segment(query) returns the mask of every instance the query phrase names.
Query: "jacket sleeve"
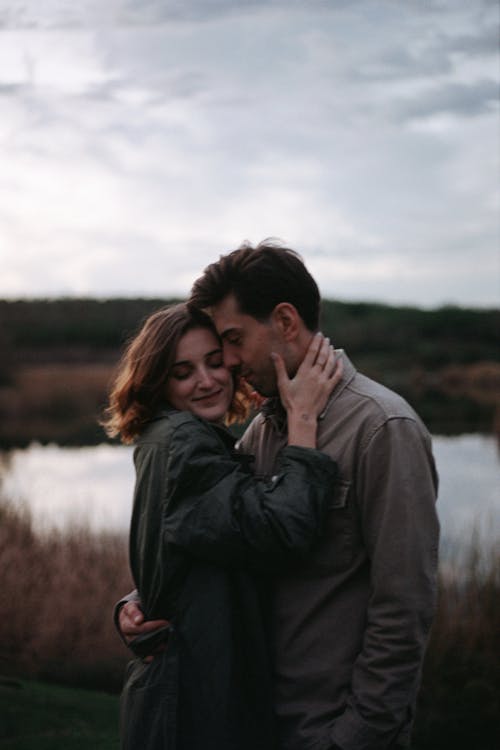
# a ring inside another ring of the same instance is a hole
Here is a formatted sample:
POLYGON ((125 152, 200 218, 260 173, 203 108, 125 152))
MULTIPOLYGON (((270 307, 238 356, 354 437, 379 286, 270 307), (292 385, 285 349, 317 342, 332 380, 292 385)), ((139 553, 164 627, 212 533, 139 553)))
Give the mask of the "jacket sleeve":
POLYGON ((227 448, 209 426, 201 424, 194 439, 190 423, 177 427, 172 437, 166 470, 168 489, 162 528, 164 542, 175 545, 202 559, 223 564, 236 564, 262 569, 296 560, 308 553, 321 531, 336 474, 336 463, 327 456, 316 450, 291 446, 283 450, 278 474, 268 481, 256 478, 227 448))
MULTIPOLYGON (((212 427, 192 418, 188 418, 175 427, 168 441, 145 442, 136 448, 135 461, 137 474, 130 540, 130 558, 136 584, 144 597, 145 586, 150 591, 170 589, 175 569, 182 576, 179 552, 211 563, 242 566, 259 571, 272 566, 289 564, 307 554, 321 531, 336 474, 336 463, 320 451, 292 446, 283 451, 281 470, 271 481, 258 480, 231 452, 212 427)), ((144 602, 149 613, 149 602, 144 602)))
POLYGON ((362 527, 371 567, 370 596, 363 646, 354 664, 350 694, 345 712, 335 721, 331 739, 344 750, 383 750, 389 746, 408 719, 415 701, 425 647, 435 607, 439 527, 435 507, 437 479, 428 436, 414 420, 395 418, 388 421, 372 435, 361 457, 357 473, 362 527))
POLYGON ((124 637, 119 625, 119 618, 120 612, 122 607, 129 602, 137 602, 140 606, 140 598, 137 590, 135 589, 121 598, 115 605, 113 611, 113 622, 116 629, 121 639, 125 645, 128 645, 124 637))

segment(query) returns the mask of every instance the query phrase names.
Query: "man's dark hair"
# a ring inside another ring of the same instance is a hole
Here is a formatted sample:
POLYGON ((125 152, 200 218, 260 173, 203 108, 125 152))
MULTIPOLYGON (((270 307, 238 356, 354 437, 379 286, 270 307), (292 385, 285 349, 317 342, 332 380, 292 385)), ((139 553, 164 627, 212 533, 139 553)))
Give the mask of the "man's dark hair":
POLYGON ((320 297, 317 285, 305 266, 300 256, 294 250, 280 245, 270 240, 265 240, 254 247, 246 243, 208 266, 201 277, 194 283, 188 305, 201 310, 208 309, 219 303, 230 294, 234 294, 241 312, 252 316, 261 322, 268 320, 274 308, 283 301, 293 305, 309 330, 314 331, 319 327, 320 297))

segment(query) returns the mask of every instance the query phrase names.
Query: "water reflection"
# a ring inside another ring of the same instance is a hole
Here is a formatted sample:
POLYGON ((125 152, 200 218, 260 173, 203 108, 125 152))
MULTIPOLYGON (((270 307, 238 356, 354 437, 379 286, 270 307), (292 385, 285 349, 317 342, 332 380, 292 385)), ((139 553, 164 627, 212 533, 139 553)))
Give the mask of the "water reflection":
MULTIPOLYGON (((128 530, 134 478, 132 459, 132 448, 105 444, 94 447, 71 448, 54 445, 42 446, 36 443, 23 450, 14 450, 0 454, 0 474, 4 496, 29 507, 39 528, 63 528, 69 524, 85 524, 92 529, 128 530)), ((500 534, 500 477, 497 445, 493 437, 474 434, 456 437, 438 436, 434 438, 434 451, 440 477, 440 488, 438 508, 442 526, 442 553, 447 555, 450 548, 456 548, 458 540, 469 541, 475 528, 489 546, 500 534)))
POLYGON ((473 434, 454 437, 435 437, 433 441, 434 451, 440 479, 438 510, 442 528, 442 548, 459 540, 469 540, 475 532, 480 538, 491 543, 500 537, 500 473, 499 454, 496 440, 492 437, 473 434))
POLYGON ((84 525, 93 530, 110 530, 127 531, 129 522, 134 475, 132 460, 132 448, 105 444, 93 447, 70 448, 52 444, 44 446, 33 442, 28 448, 9 451, 0 454, 0 473, 2 493, 4 497, 29 508, 38 527, 47 530, 53 527, 61 529, 69 525, 84 525))

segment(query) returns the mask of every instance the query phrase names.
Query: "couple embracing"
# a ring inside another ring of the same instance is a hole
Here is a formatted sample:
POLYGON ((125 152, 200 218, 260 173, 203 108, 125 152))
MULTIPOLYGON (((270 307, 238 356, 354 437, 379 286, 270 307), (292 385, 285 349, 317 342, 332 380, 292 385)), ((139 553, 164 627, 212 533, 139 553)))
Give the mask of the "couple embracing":
POLYGON ((150 317, 124 353, 111 394, 105 423, 108 433, 134 445, 136 479, 130 538, 130 566, 138 590, 120 602, 114 615, 121 634, 138 656, 129 666, 122 698, 122 747, 127 750, 377 750, 407 747, 426 642, 434 611, 439 528, 435 508, 437 479, 428 432, 410 406, 398 395, 357 372, 343 351, 335 351, 319 332, 320 297, 316 283, 295 251, 266 241, 255 247, 244 245, 208 266, 194 285, 188 303, 162 309, 150 317), (225 425, 247 418, 257 391, 261 408, 237 445, 225 425))

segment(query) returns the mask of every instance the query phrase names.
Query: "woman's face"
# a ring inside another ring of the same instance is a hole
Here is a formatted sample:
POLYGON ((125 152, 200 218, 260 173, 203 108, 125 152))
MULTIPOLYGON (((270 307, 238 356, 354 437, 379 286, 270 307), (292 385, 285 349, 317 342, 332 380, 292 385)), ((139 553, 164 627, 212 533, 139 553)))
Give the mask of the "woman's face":
POLYGON ((220 342, 213 332, 205 328, 195 328, 187 332, 179 341, 174 362, 166 386, 166 397, 171 406, 177 409, 191 412, 211 422, 221 421, 228 410, 233 396, 233 381, 231 373, 223 364, 223 357, 220 342))

